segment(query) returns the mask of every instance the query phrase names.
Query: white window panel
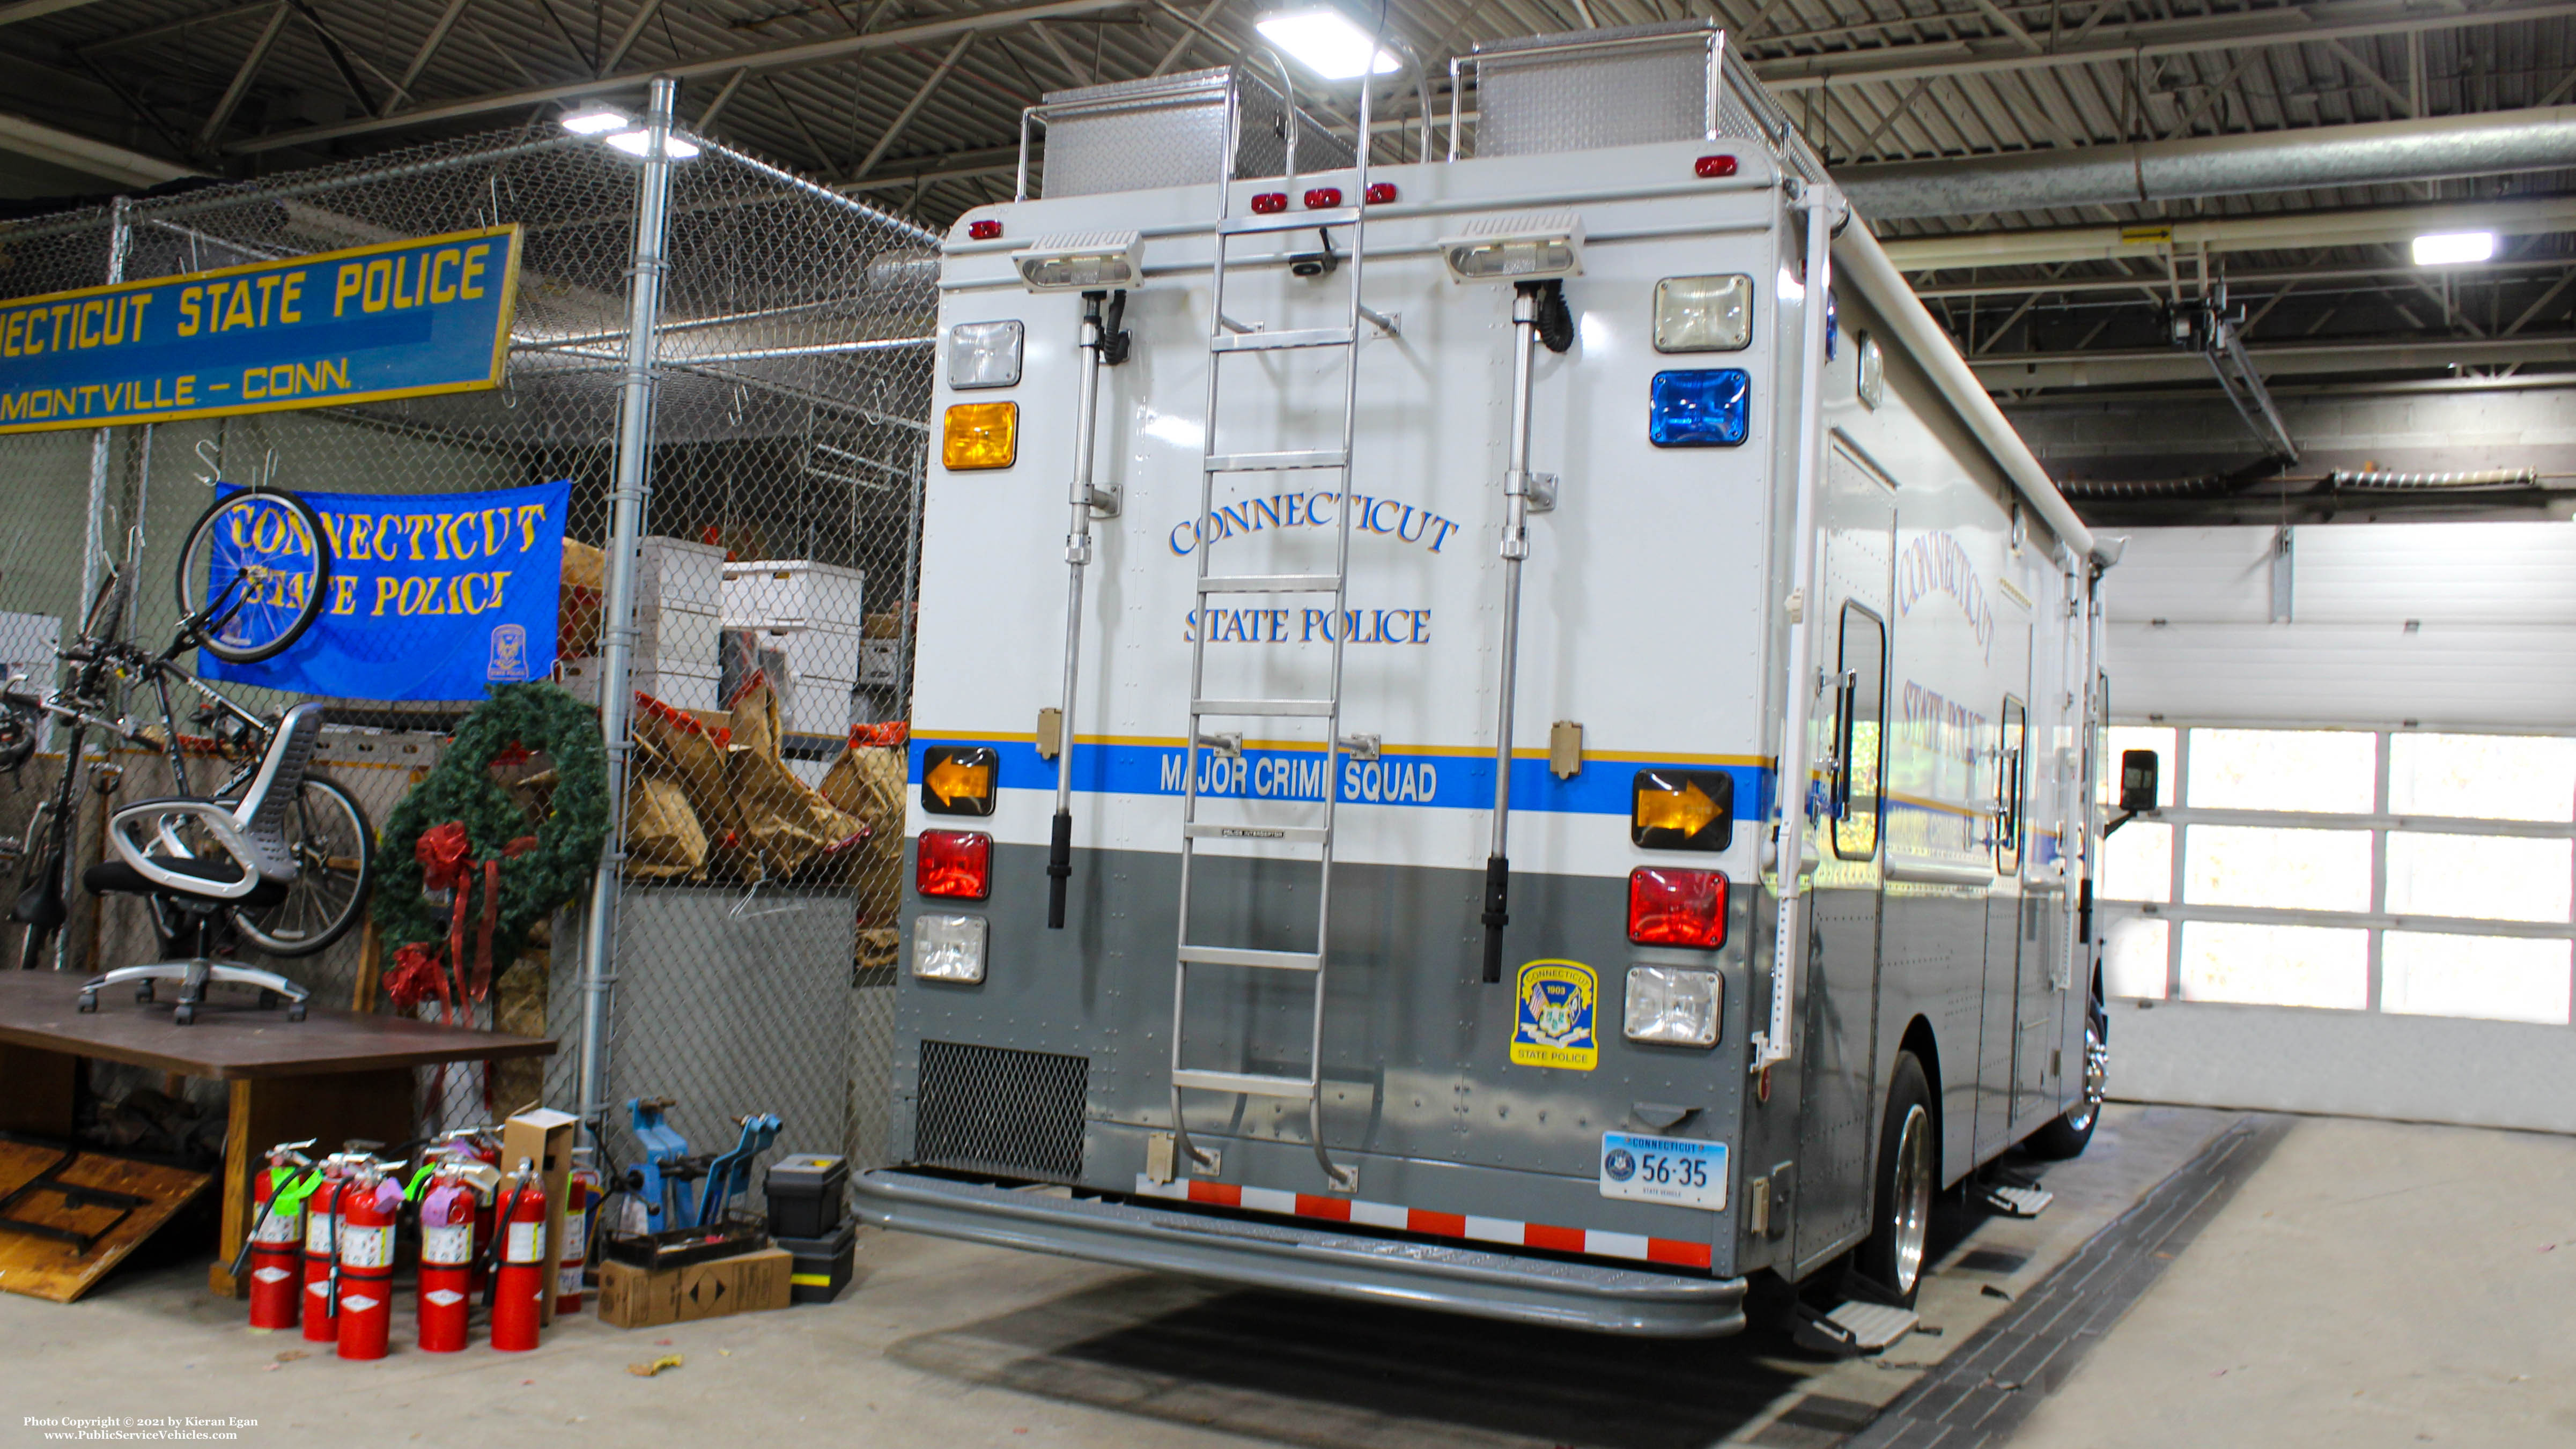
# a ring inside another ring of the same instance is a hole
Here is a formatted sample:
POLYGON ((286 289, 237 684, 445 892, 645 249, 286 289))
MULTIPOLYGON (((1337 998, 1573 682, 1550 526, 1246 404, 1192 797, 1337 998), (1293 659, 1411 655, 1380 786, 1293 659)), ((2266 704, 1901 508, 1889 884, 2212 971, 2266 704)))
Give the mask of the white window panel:
POLYGON ((2134 749, 2147 749, 2157 753, 2160 759, 2159 808, 2173 806, 2178 785, 2176 758, 2177 729, 2169 727, 2135 726, 2113 726, 2107 732, 2107 755, 2100 767, 2100 799, 2106 809, 2116 810, 2120 791, 2120 768, 2123 752, 2134 749))
POLYGON ((2359 912, 2371 909, 2371 831, 2196 825, 2185 829, 2185 902, 2189 904, 2359 912))
POLYGON ((2568 941, 2389 931, 2382 944, 2382 1010, 2393 1013, 2455 1016, 2564 1025, 2570 1020, 2571 947, 2568 941))
POLYGON ((2106 997, 2161 999, 2167 996, 2170 922, 2160 918, 2113 917, 2106 921, 2103 966, 2106 997))
POLYGON ((2370 813, 2375 805, 2376 735, 2365 731, 2316 731, 2197 729, 2191 732, 2188 790, 2183 803, 2193 808, 2285 811, 2315 813, 2370 813))
POLYGON ((2387 912, 2402 915, 2427 915, 2553 923, 2568 922, 2571 891, 2571 842, 2567 840, 2529 839, 2391 831, 2387 838, 2387 912))
POLYGON ((2576 739, 2557 737, 2396 733, 2390 737, 2390 813, 2488 819, 2565 822, 2576 818, 2576 739))
POLYGON ((2172 825, 2142 821, 2129 822, 2103 844, 2103 868, 2098 890, 2103 899, 2161 903, 2170 901, 2172 880, 2172 825))
POLYGON ((2359 929, 2191 922, 2183 928, 2180 977, 2181 995, 2186 1000, 2352 1009, 2365 1008, 2368 1000, 2368 931, 2359 929))

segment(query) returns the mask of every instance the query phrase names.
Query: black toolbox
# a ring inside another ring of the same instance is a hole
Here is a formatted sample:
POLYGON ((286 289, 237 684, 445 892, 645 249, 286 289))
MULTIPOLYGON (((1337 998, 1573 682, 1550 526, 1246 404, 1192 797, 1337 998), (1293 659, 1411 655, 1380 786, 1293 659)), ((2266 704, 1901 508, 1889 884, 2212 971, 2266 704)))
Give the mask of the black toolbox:
POLYGON ((840 1156, 809 1154, 784 1158, 768 1168, 764 1187, 771 1234, 782 1239, 822 1239, 831 1237, 843 1223, 848 1173, 846 1158, 840 1156))
POLYGON ((817 1238, 796 1238, 773 1234, 774 1244, 794 1256, 790 1276, 792 1304, 831 1303, 848 1284, 854 1272, 856 1219, 844 1221, 835 1232, 817 1238))

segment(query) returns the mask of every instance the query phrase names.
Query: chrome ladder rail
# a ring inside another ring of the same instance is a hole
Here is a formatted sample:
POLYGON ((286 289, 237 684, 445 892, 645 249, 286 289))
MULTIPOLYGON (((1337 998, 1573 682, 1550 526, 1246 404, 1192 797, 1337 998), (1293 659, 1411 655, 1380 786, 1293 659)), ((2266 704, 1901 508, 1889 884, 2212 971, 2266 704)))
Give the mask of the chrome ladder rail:
MULTIPOLYGON (((1327 995, 1332 868, 1342 721, 1351 525, 1349 508, 1341 508, 1333 572, 1326 574, 1223 574, 1211 570, 1212 538, 1198 546, 1190 669, 1170 1082, 1176 1168, 1216 1171, 1217 1155, 1192 1145, 1183 1111, 1184 1089, 1305 1100, 1312 1147, 1330 1191, 1356 1191, 1356 1168, 1335 1165, 1325 1143, 1322 1118, 1322 1038, 1327 995), (1318 885, 1313 952, 1258 950, 1193 941, 1192 908, 1197 842, 1210 838, 1271 840, 1315 847, 1318 885), (1205 697, 1206 603, 1214 595, 1243 593, 1331 595, 1332 618, 1329 692, 1312 699, 1217 699, 1205 697), (1197 1069, 1185 1065, 1188 975, 1193 964, 1304 973, 1312 978, 1312 1006, 1306 1072, 1301 1076, 1197 1069), (1240 756, 1241 735, 1211 738, 1204 721, 1226 717, 1245 719, 1322 719, 1326 726, 1323 813, 1321 826, 1218 825, 1200 820, 1198 783, 1203 755, 1240 756)), ((1369 184, 1370 86, 1362 81, 1353 189, 1343 208, 1231 216, 1231 178, 1221 178, 1212 259, 1207 405, 1198 518, 1213 515, 1215 480, 1222 473, 1285 470, 1335 471, 1347 497, 1355 439, 1357 350, 1364 319, 1383 326, 1361 303, 1365 250, 1363 213, 1369 184), (1219 451, 1220 377, 1229 356, 1294 348, 1338 348, 1344 360, 1339 448, 1232 454, 1219 451), (1247 330, 1224 312, 1229 245, 1238 239, 1311 229, 1330 243, 1330 230, 1348 228, 1348 248, 1337 261, 1348 287, 1344 326, 1273 332, 1247 330)), ((1296 185, 1292 116, 1285 184, 1296 185)), ((1239 128, 1239 103, 1228 117, 1239 128)))

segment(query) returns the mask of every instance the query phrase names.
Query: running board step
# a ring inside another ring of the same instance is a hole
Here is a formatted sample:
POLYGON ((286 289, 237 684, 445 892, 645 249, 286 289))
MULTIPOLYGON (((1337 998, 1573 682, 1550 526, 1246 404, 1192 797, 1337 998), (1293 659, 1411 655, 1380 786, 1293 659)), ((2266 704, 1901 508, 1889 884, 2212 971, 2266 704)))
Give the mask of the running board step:
POLYGON ((1991 1183, 1980 1186, 1981 1198, 1988 1207, 1999 1213, 2016 1218, 2036 1218, 2053 1202, 2053 1194, 2044 1188, 2001 1183, 1991 1183))
POLYGON ((1853 1299, 1822 1315, 1801 1306, 1793 1336, 1798 1345, 1813 1351, 1849 1356, 1876 1355, 1914 1330, 1920 1316, 1913 1311, 1853 1299))
POLYGON ((1178 1087, 1305 1100, 1312 1097, 1319 1085, 1313 1081, 1260 1074, 1237 1073, 1176 1068, 1171 1074, 1172 1084, 1178 1087))

